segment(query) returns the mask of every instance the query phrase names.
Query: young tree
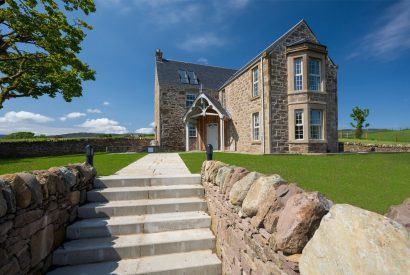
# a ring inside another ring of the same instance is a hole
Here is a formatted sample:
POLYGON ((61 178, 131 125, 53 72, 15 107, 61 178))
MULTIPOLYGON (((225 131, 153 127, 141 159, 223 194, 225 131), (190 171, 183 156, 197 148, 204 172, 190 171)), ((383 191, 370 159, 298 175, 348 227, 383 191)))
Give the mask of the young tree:
POLYGON ((351 112, 350 117, 355 121, 355 125, 352 121, 351 124, 351 126, 355 128, 355 134, 356 138, 361 138, 363 133, 363 127, 369 127, 369 123, 364 124, 369 114, 369 109, 360 109, 360 108, 356 106, 356 107, 352 109, 352 114, 351 112))
POLYGON ((84 30, 93 28, 80 18, 73 18, 81 11, 86 15, 95 11, 94 0, 65 0, 61 1, 51 0, 0 0, 0 110, 6 100, 21 97, 28 97, 37 98, 43 95, 54 97, 58 94, 62 94, 63 98, 68 102, 74 97, 82 96, 82 81, 95 80, 95 72, 85 63, 78 58, 78 54, 81 50, 80 44, 86 36, 84 30), (65 13, 73 12, 70 20, 65 13))

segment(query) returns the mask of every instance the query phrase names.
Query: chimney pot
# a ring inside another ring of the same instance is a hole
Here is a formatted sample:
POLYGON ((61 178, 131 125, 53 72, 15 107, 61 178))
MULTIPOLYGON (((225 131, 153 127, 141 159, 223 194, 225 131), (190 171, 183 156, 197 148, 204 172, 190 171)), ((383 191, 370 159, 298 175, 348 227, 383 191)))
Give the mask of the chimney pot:
POLYGON ((160 49, 157 49, 155 55, 157 63, 158 62, 162 62, 163 58, 163 54, 160 49))

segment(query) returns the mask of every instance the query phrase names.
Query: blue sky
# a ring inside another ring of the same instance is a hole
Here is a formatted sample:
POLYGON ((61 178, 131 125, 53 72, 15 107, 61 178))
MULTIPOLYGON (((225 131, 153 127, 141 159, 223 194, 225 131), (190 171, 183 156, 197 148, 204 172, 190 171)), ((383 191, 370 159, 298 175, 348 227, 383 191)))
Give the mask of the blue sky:
POLYGON ((82 59, 97 71, 95 82, 85 82, 83 97, 74 99, 68 104, 60 97, 54 99, 43 97, 37 100, 29 98, 7 101, 0 113, 0 134, 23 130, 51 134, 85 131, 92 132, 111 132, 118 133, 150 130, 154 117, 154 53, 156 48, 161 48, 165 58, 232 68, 239 68, 299 21, 305 19, 323 44, 327 45, 331 58, 339 65, 338 86, 339 110, 339 128, 349 127, 351 109, 355 106, 370 108, 369 120, 371 127, 389 128, 410 127, 410 1, 332 1, 206 0, 200 1, 176 0, 96 0, 97 12, 85 19, 94 26, 83 43, 82 59))

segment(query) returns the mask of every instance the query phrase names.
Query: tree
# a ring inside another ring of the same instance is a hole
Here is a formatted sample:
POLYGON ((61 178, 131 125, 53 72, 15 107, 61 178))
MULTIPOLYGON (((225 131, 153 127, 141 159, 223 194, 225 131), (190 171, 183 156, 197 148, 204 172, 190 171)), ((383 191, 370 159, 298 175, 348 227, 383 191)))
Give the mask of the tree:
POLYGON ((11 139, 30 139, 35 138, 35 134, 31 132, 16 132, 7 135, 6 138, 11 139))
POLYGON ((74 97, 82 96, 82 81, 95 80, 95 72, 85 63, 80 60, 78 55, 81 50, 80 44, 86 36, 84 31, 93 28, 78 17, 70 19, 64 14, 71 12, 75 15, 82 11, 86 15, 95 11, 94 0, 66 0, 62 1, 48 0, 0 0, 0 110, 6 100, 15 98, 26 97, 38 98, 43 95, 54 97, 60 93, 68 103, 74 97))
POLYGON ((352 114, 351 112, 350 117, 357 123, 355 124, 352 122, 350 123, 352 127, 356 128, 355 133, 356 138, 361 138, 363 133, 363 127, 369 127, 369 123, 364 124, 369 114, 369 109, 360 109, 360 108, 356 106, 356 107, 352 109, 352 114))

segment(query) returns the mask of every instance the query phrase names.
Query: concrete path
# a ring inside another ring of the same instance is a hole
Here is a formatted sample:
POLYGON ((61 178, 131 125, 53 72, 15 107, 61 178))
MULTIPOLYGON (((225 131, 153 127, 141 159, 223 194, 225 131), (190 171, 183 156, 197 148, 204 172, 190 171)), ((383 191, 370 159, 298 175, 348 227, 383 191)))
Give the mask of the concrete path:
POLYGON ((155 176, 164 175, 168 176, 175 175, 184 175, 191 174, 183 161, 177 153, 156 153, 152 154, 149 154, 140 159, 136 161, 124 168, 116 172, 115 175, 124 176, 155 176))

